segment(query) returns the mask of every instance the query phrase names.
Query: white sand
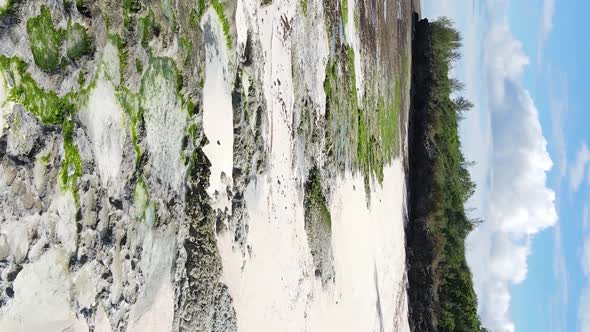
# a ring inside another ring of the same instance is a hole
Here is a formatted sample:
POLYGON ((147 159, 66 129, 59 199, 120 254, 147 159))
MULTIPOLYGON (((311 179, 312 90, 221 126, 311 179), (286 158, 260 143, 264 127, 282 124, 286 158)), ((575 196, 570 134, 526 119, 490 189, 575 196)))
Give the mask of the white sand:
POLYGON ((137 313, 132 311, 133 315, 138 315, 134 318, 130 313, 130 319, 127 331, 130 332, 151 332, 172 331, 172 327, 174 315, 174 291, 169 283, 164 283, 158 290, 158 292, 150 305, 142 312, 137 313))
MULTIPOLYGON (((285 209, 277 206, 281 199, 271 193, 272 181, 263 181, 257 188, 251 187, 247 194, 249 212, 252 219, 248 239, 253 251, 252 257, 248 259, 242 272, 240 254, 231 250, 231 238, 224 234, 219 240, 224 266, 224 280, 230 288, 238 316, 239 331, 258 331, 263 326, 268 330, 295 331, 381 331, 381 323, 384 331, 408 331, 403 217, 404 191, 404 174, 399 162, 384 170, 384 189, 373 192, 371 207, 367 209, 362 178, 348 176, 338 183, 330 207, 332 215, 332 239, 336 277, 335 283, 324 289, 315 276, 304 229, 302 201, 294 195, 286 195, 293 202, 285 209)), ((285 190, 295 186, 294 181, 285 181, 285 190)))
POLYGON ((5 331, 41 332, 66 331, 89 331, 83 319, 76 318, 76 314, 70 307, 71 296, 69 291, 70 281, 68 270, 68 256, 63 249, 49 249, 37 262, 24 265, 23 269, 17 276, 14 282, 15 297, 0 313, 0 330, 5 331))
POLYGON ((405 243, 403 219, 404 204, 404 174, 400 163, 396 161, 393 166, 384 169, 383 188, 372 192, 370 209, 366 208, 364 184, 362 178, 348 176, 340 182, 334 194, 330 208, 332 215, 333 245, 336 273, 335 293, 325 292, 313 307, 310 317, 310 325, 314 331, 381 331, 380 323, 384 331, 408 331, 405 265, 405 243), (380 310, 382 318, 378 318, 380 310))
POLYGON ((232 77, 229 73, 229 65, 228 52, 221 26, 218 18, 213 9, 209 8, 202 21, 203 26, 209 24, 216 39, 211 43, 206 43, 206 70, 205 83, 203 91, 203 120, 204 132, 210 142, 203 149, 211 163, 211 169, 210 186, 207 191, 213 199, 212 204, 213 208, 223 210, 227 209, 231 214, 231 203, 227 195, 227 186, 232 183, 233 157, 233 111, 231 99, 231 87, 232 77))
MULTIPOLYGON (((295 13, 294 3, 276 3, 261 8, 252 1, 239 0, 238 36, 250 21, 253 37, 258 38, 263 50, 263 86, 268 108, 269 132, 265 139, 269 155, 269 168, 267 173, 251 184, 245 194, 250 221, 247 241, 252 248, 252 255, 243 258, 240 250, 233 248, 232 236, 228 232, 219 235, 218 242, 224 266, 223 281, 229 286, 238 318, 238 329, 242 332, 266 330, 271 331, 408 331, 403 217, 404 205, 404 173, 398 160, 384 170, 383 188, 372 192, 371 206, 367 208, 363 178, 348 175, 337 183, 329 205, 332 215, 332 241, 336 274, 335 283, 323 288, 319 279, 314 276, 314 268, 304 228, 304 210, 299 171, 293 168, 293 153, 292 126, 293 112, 292 51, 292 40, 283 41, 281 19, 291 20, 295 13)), ((323 86, 317 86, 310 92, 312 96, 323 92, 323 86)), ((325 59, 320 53, 312 62, 314 66, 325 59)), ((302 38, 301 31, 295 30, 295 38, 302 38)), ((294 40, 302 46, 306 40, 294 40)), ((317 41, 317 35, 307 40, 317 41)))

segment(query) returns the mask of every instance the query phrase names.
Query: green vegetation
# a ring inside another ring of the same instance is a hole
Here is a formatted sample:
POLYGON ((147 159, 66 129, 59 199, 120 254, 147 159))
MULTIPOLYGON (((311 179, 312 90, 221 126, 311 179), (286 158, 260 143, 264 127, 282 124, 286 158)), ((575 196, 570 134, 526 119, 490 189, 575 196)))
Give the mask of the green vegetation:
POLYGON ((61 126, 64 141, 63 144, 65 156, 59 175, 62 188, 72 190, 75 199, 78 200, 77 191, 77 181, 82 172, 81 161, 77 148, 74 142, 74 122, 71 116, 75 110, 78 95, 72 92, 61 98, 54 91, 48 91, 40 87, 27 71, 27 64, 19 58, 15 57, 10 58, 3 55, 0 58, 0 70, 6 75, 10 77, 15 84, 9 91, 9 99, 14 102, 22 104, 25 109, 34 115, 44 124, 51 125, 61 126))
POLYGON ((1 17, 10 10, 12 3, 12 1, 11 0, 7 0, 4 6, 0 6, 0 17, 1 17))
POLYGON ((139 145, 138 129, 143 115, 142 109, 140 107, 140 100, 138 95, 133 93, 126 86, 121 86, 116 93, 117 100, 125 112, 130 121, 130 132, 133 145, 136 156, 135 161, 137 167, 140 163, 141 157, 141 151, 139 145))
POLYGON ((123 19, 125 27, 129 26, 131 22, 131 15, 135 14, 136 13, 141 9, 141 5, 139 1, 137 0, 122 0, 123 15, 123 19))
MULTIPOLYGON (((139 138, 138 131, 143 120, 144 112, 147 102, 159 99, 160 87, 156 84, 161 80, 166 80, 173 83, 176 93, 179 93, 182 83, 180 75, 173 60, 161 57, 152 57, 148 62, 143 75, 139 93, 134 93, 124 86, 120 86, 116 92, 116 96, 119 103, 125 112, 130 122, 130 133, 136 156, 135 162, 137 167, 139 167, 142 154, 139 144, 139 138)), ((190 101, 185 103, 186 107, 190 109, 195 106, 190 101)))
POLYGON ((188 39, 184 37, 180 37, 180 41, 179 42, 181 50, 183 57, 183 61, 186 65, 192 53, 193 47, 193 43, 188 39))
POLYGON ((66 53, 69 59, 76 60, 85 55, 90 53, 90 41, 86 31, 85 27, 78 23, 71 24, 71 22, 68 22, 68 27, 66 33, 66 53))
POLYGON ((173 60, 165 57, 152 57, 149 61, 149 63, 147 67, 141 83, 140 92, 143 100, 156 100, 162 96, 158 96, 160 87, 154 87, 153 83, 161 80, 173 82, 176 93, 179 93, 182 82, 182 78, 179 73, 173 60))
POLYGON ((128 64, 128 57, 129 59, 128 52, 126 46, 126 41, 118 34, 109 34, 109 38, 114 44, 117 48, 118 49, 119 63, 120 69, 121 81, 123 81, 124 71, 128 64))
POLYGON ((134 192, 134 203, 136 211, 136 217, 142 220, 144 220, 149 203, 149 199, 148 195, 143 179, 140 177, 137 182, 134 192))
POLYGON ((365 185, 368 193, 370 186, 370 179, 375 178, 379 184, 383 182, 383 167, 390 162, 399 152, 399 119, 401 108, 401 101, 402 89, 410 88, 402 86, 398 77, 395 81, 395 85, 387 82, 379 86, 375 81, 367 82, 366 94, 360 103, 356 85, 355 54, 353 49, 345 46, 336 57, 330 60, 326 69, 326 78, 324 82, 324 89, 326 93, 326 109, 328 124, 328 147, 329 153, 334 159, 339 170, 343 172, 348 165, 353 171, 359 171, 365 176, 365 185))
POLYGON ((65 157, 59 173, 60 181, 63 190, 71 190, 74 195, 74 199, 78 202, 79 198, 77 194, 77 180, 82 174, 81 159, 77 147, 74 142, 74 122, 71 117, 63 121, 62 130, 64 145, 64 149, 65 157))
POLYGON ((205 12, 207 5, 207 0, 197 0, 198 6, 198 12, 196 13, 198 18, 198 23, 200 24, 202 18, 205 12))
POLYGON ((52 17, 49 8, 44 5, 41 8, 41 12, 38 16, 28 19, 26 26, 35 63, 44 71, 50 72, 56 69, 59 64, 60 49, 64 33, 62 29, 56 29, 53 24, 52 17))
POLYGON ((347 0, 341 0, 340 2, 340 6, 342 18, 343 26, 346 26, 348 21, 348 4, 347 0))
POLYGON ((306 217, 310 214, 317 215, 317 219, 329 230, 331 227, 331 215, 326 203, 326 199, 322 193, 321 186, 321 179, 319 171, 315 166, 310 172, 307 184, 305 190, 305 200, 304 204, 306 211, 306 217))
POLYGON ((48 152, 43 155, 40 156, 38 160, 43 164, 41 165, 48 166, 49 164, 52 156, 50 152, 48 152))
POLYGON ((220 21, 222 27, 228 50, 232 48, 232 39, 230 29, 230 25, 225 13, 224 5, 218 0, 211 0, 211 5, 215 11, 220 21))
POLYGON ((16 57, 7 57, 3 55, 0 58, 0 69, 15 82, 14 87, 10 90, 9 97, 12 101, 23 105, 25 109, 40 119, 43 123, 51 125, 57 125, 63 122, 66 111, 70 108, 65 98, 60 98, 55 92, 46 90, 40 87, 27 71, 28 64, 16 57))
POLYGON ((335 274, 333 262, 333 257, 331 235, 332 235, 331 222, 331 216, 324 196, 321 187, 321 176, 318 168, 314 167, 310 171, 305 187, 304 205, 305 209, 304 218, 304 227, 310 251, 315 267, 315 276, 321 279, 323 285, 325 285, 333 280, 335 274))
POLYGON ((137 73, 142 74, 143 70, 143 65, 141 60, 137 58, 135 60, 135 65, 137 73))
POLYGON ((78 74, 78 76, 77 81, 80 88, 83 86, 85 82, 85 78, 83 70, 80 70, 78 74))
POLYGON ((171 4, 170 0, 160 0, 160 9, 164 15, 168 20, 172 29, 172 30, 176 31, 177 29, 176 20, 176 16, 173 8, 173 4, 171 4))
POLYGON ((304 15, 307 15, 308 4, 308 0, 300 0, 300 4, 304 15))
POLYGON ((150 9, 147 15, 138 19, 138 32, 141 43, 142 46, 147 49, 148 45, 150 39, 159 32, 160 28, 156 22, 155 19, 154 13, 152 9, 150 9))
POLYGON ((75 4, 78 11, 82 14, 86 16, 90 16, 90 10, 88 2, 90 0, 75 0, 75 4))
MULTIPOLYGON (((344 171, 347 164, 357 163, 357 151, 351 150, 358 146, 359 122, 361 122, 361 112, 358 106, 358 101, 356 93, 356 84, 354 78, 354 63, 351 62, 347 52, 344 50, 334 58, 329 59, 326 69, 326 77, 324 83, 324 90, 326 94, 326 109, 328 124, 328 134, 330 155, 334 158, 339 170, 344 171)), ((358 157, 361 159, 365 157, 361 152, 358 157)))
POLYGON ((474 106, 463 98, 451 99, 457 85, 449 76, 449 70, 454 62, 459 56, 458 50, 461 44, 460 36, 449 19, 444 19, 431 23, 432 39, 432 80, 427 112, 426 137, 434 152, 429 165, 432 176, 431 196, 422 203, 431 207, 426 218, 426 230, 433 243, 433 259, 432 264, 435 295, 434 315, 439 331, 484 331, 477 315, 477 298, 473 287, 472 276, 465 258, 465 240, 467 236, 480 221, 471 219, 466 214, 464 204, 473 193, 475 188, 468 171, 470 163, 466 161, 461 151, 458 126, 462 113, 474 106))

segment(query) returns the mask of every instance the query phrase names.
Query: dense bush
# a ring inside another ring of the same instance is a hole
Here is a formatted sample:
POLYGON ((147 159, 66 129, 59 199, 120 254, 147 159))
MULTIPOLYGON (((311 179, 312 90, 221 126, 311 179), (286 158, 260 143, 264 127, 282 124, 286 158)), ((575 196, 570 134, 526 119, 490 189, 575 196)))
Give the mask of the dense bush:
POLYGON ((486 331, 481 325, 477 312, 477 297, 473 288, 472 275, 465 259, 465 240, 468 235, 480 221, 472 219, 466 214, 464 205, 475 189, 475 183, 471 180, 468 170, 469 164, 463 155, 459 138, 458 123, 464 113, 474 106, 463 97, 453 97, 464 87, 461 83, 449 77, 449 70, 458 57, 462 39, 450 20, 443 18, 430 24, 432 41, 432 55, 431 64, 432 68, 431 95, 429 99, 426 135, 431 152, 432 195, 429 216, 426 220, 426 228, 433 245, 432 266, 435 297, 434 318, 439 331, 486 331))

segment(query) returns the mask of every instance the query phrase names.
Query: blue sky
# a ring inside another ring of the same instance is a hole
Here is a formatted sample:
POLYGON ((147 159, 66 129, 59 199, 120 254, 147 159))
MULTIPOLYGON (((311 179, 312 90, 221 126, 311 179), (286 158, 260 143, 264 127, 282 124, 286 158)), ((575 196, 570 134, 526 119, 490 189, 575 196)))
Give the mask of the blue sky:
POLYGON ((423 0, 423 16, 433 18, 442 15, 453 18, 464 37, 463 59, 455 67, 454 74, 467 84, 465 93, 477 106, 462 124, 462 140, 467 157, 478 162, 471 173, 478 185, 478 191, 470 203, 487 222, 468 238, 468 256, 480 302, 480 316, 493 331, 590 331, 590 150, 587 145, 590 140, 590 132, 587 127, 590 116, 586 108, 590 101, 586 86, 590 72, 589 62, 584 60, 590 57, 589 29, 584 25, 590 5, 589 1, 577 0, 423 0))

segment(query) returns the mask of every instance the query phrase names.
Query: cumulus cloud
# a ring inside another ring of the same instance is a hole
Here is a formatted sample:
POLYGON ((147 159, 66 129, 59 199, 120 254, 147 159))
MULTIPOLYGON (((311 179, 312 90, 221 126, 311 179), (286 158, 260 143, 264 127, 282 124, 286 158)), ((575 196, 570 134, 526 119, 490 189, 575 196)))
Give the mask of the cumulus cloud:
POLYGON ((540 66, 542 59, 542 55, 545 44, 553 28, 553 19, 555 12, 555 0, 544 0, 543 5, 543 10, 539 30, 538 45, 537 58, 537 62, 540 66))
POLYGON ((573 192, 577 192, 579 189, 585 177, 586 171, 587 166, 590 161, 590 151, 587 146, 586 142, 583 142, 578 150, 574 163, 571 167, 569 173, 569 180, 570 190, 573 192))
MULTIPOLYGON (((529 93, 521 84, 521 77, 529 61, 520 42, 512 35, 506 19, 498 19, 491 22, 484 40, 484 64, 487 75, 487 89, 492 131, 492 142, 489 192, 487 212, 483 217, 487 221, 468 237, 469 254, 468 258, 474 277, 474 282, 479 299, 480 314, 485 325, 494 331, 514 331, 515 327, 510 315, 511 285, 523 282, 528 274, 527 259, 531 252, 531 240, 535 234, 556 224, 555 193, 546 186, 547 174, 553 164, 547 150, 547 142, 542 131, 537 110, 529 93)), ((498 12, 489 16, 502 17, 498 12)))

